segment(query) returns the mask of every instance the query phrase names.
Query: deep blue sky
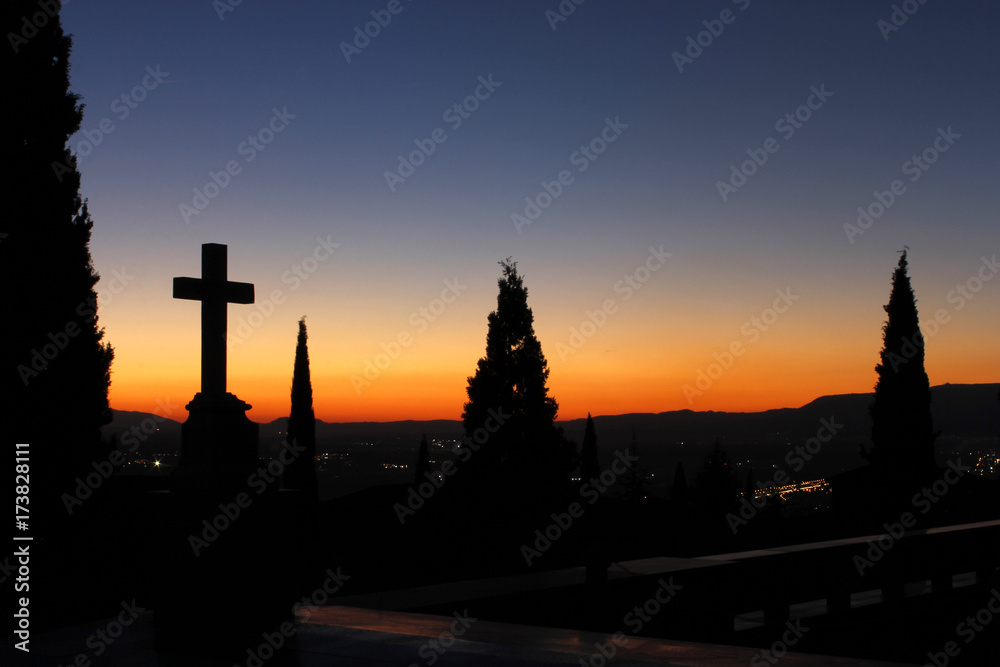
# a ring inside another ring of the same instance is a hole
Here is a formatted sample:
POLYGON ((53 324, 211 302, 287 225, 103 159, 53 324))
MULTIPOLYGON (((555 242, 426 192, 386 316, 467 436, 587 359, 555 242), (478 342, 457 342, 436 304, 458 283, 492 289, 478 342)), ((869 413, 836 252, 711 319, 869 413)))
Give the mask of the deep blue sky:
POLYGON ((899 249, 908 244, 916 294, 926 312, 946 307, 955 317, 927 354, 933 381, 996 381, 995 339, 1000 299, 992 282, 958 313, 946 296, 997 249, 998 103, 996 33, 1000 11, 994 3, 929 0, 886 40, 877 23, 893 14, 890 2, 618 2, 587 0, 553 30, 545 14, 559 2, 401 2, 402 11, 348 63, 339 47, 388 2, 269 2, 245 0, 221 20, 211 1, 67 3, 63 27, 74 36, 72 87, 87 103, 83 129, 93 131, 106 116, 116 127, 79 163, 95 223, 92 253, 102 274, 126 265, 137 278, 105 308, 102 321, 119 347, 117 390, 119 397, 156 399, 158 382, 139 380, 158 368, 140 341, 177 340, 178 374, 196 367, 196 306, 169 300, 169 278, 198 274, 198 245, 209 241, 229 243, 231 276, 258 284, 258 294, 284 288, 289 301, 232 354, 235 375, 267 383, 250 360, 276 353, 276 378, 289 374, 295 318, 310 314, 321 378, 351 414, 381 415, 375 404, 397 402, 430 367, 443 374, 412 416, 457 416, 465 382, 484 346, 486 313, 495 306, 497 260, 513 254, 527 280, 540 340, 553 368, 553 387, 565 385, 562 416, 619 411, 620 387, 645 386, 643 409, 689 407, 680 389, 787 285, 803 296, 784 320, 693 408, 774 406, 806 401, 811 394, 870 390, 889 280, 899 249), (408 315, 440 293, 443 280, 458 276, 470 289, 363 396, 348 380, 407 324, 408 315), (596 306, 661 243, 673 257, 586 345, 564 359, 555 350, 596 306), (565 168, 575 179, 533 224, 517 232, 510 217, 565 168), (897 178, 907 190, 853 245, 842 228, 897 178), (280 277, 329 233, 341 249, 293 293, 280 277), (771 136, 781 148, 724 203, 716 185, 771 136), (448 136, 413 174, 391 192, 383 174, 439 127, 448 136), (232 159, 242 171, 187 225, 178 208, 232 159), (672 57, 725 9, 736 17, 681 74, 672 57), (599 136, 609 117, 629 126, 582 174, 570 161, 575 150, 599 136), (947 127, 961 137, 914 183, 901 170, 947 127), (251 163, 237 148, 269 122, 276 107, 296 116, 251 163), (501 85, 455 130, 441 116, 490 76, 501 85), (787 140, 774 125, 822 86, 834 94, 787 140), (111 105, 157 67, 170 74, 123 120, 111 105), (827 376, 793 393, 768 390, 755 399, 752 384, 797 386, 796 367, 827 376), (568 379, 595 392, 593 401, 570 391, 568 379))

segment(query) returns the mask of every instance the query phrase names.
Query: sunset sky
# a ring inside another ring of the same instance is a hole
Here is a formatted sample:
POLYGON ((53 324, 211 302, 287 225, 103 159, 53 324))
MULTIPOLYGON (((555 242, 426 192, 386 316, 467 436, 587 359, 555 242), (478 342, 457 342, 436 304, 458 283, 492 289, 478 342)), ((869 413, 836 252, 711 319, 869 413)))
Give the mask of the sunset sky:
POLYGON ((287 414, 298 318, 306 315, 316 414, 325 421, 460 418, 467 379, 485 349, 487 314, 496 307, 498 260, 512 255, 525 281, 561 418, 681 409, 746 411, 799 406, 821 395, 872 390, 892 272, 904 245, 928 343, 926 367, 932 384, 1000 381, 1000 301, 999 256, 1000 95, 995 40, 1000 6, 981 2, 903 2, 911 16, 887 2, 614 2, 590 0, 561 17, 558 2, 290 2, 182 0, 177 2, 68 2, 62 27, 74 36, 71 87, 86 103, 82 131, 72 137, 94 225, 91 253, 100 274, 100 320, 114 349, 111 406, 185 419, 184 405, 199 388, 200 306, 172 298, 172 277, 201 275, 201 243, 228 244, 230 280, 255 283, 257 305, 230 305, 229 390, 254 406, 249 418, 262 423, 287 414), (873 214, 855 232, 860 206, 873 214), (744 352, 727 363, 734 342, 744 352))

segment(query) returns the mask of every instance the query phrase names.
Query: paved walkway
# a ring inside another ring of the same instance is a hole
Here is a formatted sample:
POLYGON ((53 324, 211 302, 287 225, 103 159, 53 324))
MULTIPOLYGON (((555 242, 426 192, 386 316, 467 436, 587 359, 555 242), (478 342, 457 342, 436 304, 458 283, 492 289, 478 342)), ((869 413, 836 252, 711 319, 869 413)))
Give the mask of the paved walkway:
MULTIPOLYGON (((618 667, 631 667, 655 665, 683 667, 746 667, 754 657, 760 657, 760 649, 682 642, 627 636, 619 647, 609 635, 556 628, 546 628, 478 620, 466 625, 455 618, 398 612, 385 612, 343 607, 323 607, 300 626, 304 652, 315 656, 315 662, 304 662, 303 665, 367 665, 376 666, 428 664, 431 656, 439 656, 434 664, 444 666, 481 665, 491 667, 530 665, 603 665, 601 646, 607 654, 614 648, 614 660, 606 663, 618 667), (460 638, 451 644, 447 633, 461 631, 460 638), (442 633, 450 647, 440 652, 442 633), (358 662, 328 662, 333 656, 358 662)), ((781 659, 781 667, 824 667, 835 665, 858 667, 889 667, 900 664, 836 657, 787 653, 781 659)))
MULTIPOLYGON (((644 667, 654 664, 666 667, 746 667, 761 652, 757 649, 661 640, 630 636, 619 647, 609 635, 564 629, 527 626, 471 619, 464 624, 451 617, 326 606, 297 625, 291 641, 295 648, 282 657, 251 662, 262 667, 400 667, 432 665, 439 667, 542 667, 550 665, 644 667), (609 653, 614 646, 614 661, 603 662, 599 648, 609 653), (453 642, 446 633, 454 631, 461 636, 453 642)), ((103 647, 102 656, 96 657, 93 642, 88 649, 87 638, 98 628, 107 627, 110 619, 33 636, 30 655, 12 651, 0 651, 0 665, 50 667, 90 664, 105 667, 233 667, 233 662, 222 663, 197 656, 185 657, 159 654, 155 651, 152 613, 144 612, 116 641, 103 647)), ((788 653, 781 658, 781 667, 902 667, 893 663, 788 653)), ((247 656, 236 665, 248 665, 247 656)), ((212 613, 225 613, 222 607, 212 613)))
MULTIPOLYGON (((615 648, 613 665, 623 667, 657 664, 669 667, 745 667, 759 653, 759 649, 703 644, 629 636, 617 646, 611 635, 477 620, 466 627, 455 618, 402 612, 397 610, 585 583, 583 567, 530 574, 460 582, 338 598, 338 606, 322 607, 297 623, 293 649, 280 664, 295 667, 379 667, 421 665, 435 664, 441 667, 479 666, 498 667, 529 665, 602 665, 600 646, 608 653, 615 648), (459 639, 450 641, 453 626, 463 630, 459 639)), ((696 558, 651 558, 612 564, 608 579, 617 580, 637 576, 658 576, 686 570, 723 566, 749 559, 867 542, 880 536, 876 535, 696 558)), ((104 620, 33 636, 30 656, 12 650, 8 643, 0 652, 0 664, 53 667, 96 658, 93 644, 86 641, 96 631, 106 627, 113 619, 104 620)), ((181 658, 155 653, 152 612, 144 612, 113 644, 107 645, 96 663, 106 667, 215 667, 218 663, 194 656, 181 658)), ((892 663, 790 653, 780 659, 783 667, 816 667, 834 665, 861 667, 891 667, 892 663)), ((1000 520, 916 531, 910 534, 934 534, 1000 525, 1000 520)), ((279 660, 262 662, 265 667, 277 667, 279 660)), ((225 614, 224 604, 210 613, 225 614)))

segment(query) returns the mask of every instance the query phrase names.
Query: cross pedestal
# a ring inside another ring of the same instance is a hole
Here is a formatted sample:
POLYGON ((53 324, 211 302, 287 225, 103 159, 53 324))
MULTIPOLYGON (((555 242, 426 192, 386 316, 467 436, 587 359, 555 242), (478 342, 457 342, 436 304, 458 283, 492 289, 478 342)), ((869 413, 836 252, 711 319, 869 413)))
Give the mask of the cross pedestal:
POLYGON ((291 617, 292 593, 289 576, 297 564, 290 561, 295 536, 286 517, 294 514, 294 507, 278 491, 278 483, 263 484, 260 471, 268 467, 258 459, 258 425, 245 416, 250 406, 226 390, 227 303, 253 304, 254 285, 227 280, 227 246, 218 244, 202 245, 202 278, 174 278, 174 298, 201 300, 201 389, 188 404, 189 418, 183 423, 181 461, 171 477, 171 491, 158 495, 159 539, 153 554, 158 590, 154 608, 158 647, 164 651, 202 658, 210 657, 218 664, 244 663, 247 649, 256 650, 265 633, 273 633, 291 617), (209 611, 216 608, 226 610, 215 617, 209 611))
POLYGON ((250 304, 254 302, 254 288, 253 284, 227 281, 227 246, 220 244, 202 244, 202 278, 177 277, 173 283, 173 298, 201 301, 201 390, 187 406, 189 418, 182 426, 182 452, 180 464, 172 477, 175 489, 189 491, 239 489, 258 464, 258 425, 247 418, 245 412, 252 407, 226 390, 227 336, 227 303, 250 304))

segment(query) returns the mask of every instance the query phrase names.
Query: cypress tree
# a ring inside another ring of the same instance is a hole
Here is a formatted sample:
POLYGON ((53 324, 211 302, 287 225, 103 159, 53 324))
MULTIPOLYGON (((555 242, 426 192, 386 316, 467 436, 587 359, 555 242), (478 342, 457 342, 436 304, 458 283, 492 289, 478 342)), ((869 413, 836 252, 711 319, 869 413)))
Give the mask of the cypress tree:
MULTIPOLYGON (((608 530, 609 513, 603 497, 598 499, 595 505, 587 510, 582 519, 582 523, 584 527, 585 545, 586 580, 588 584, 599 584, 607 580, 607 569, 610 563, 607 535, 612 531, 608 530)), ((588 413, 580 456, 581 484, 591 484, 591 480, 598 479, 601 472, 598 454, 595 428, 592 416, 588 413)))
POLYGON ((286 468, 284 475, 284 483, 286 487, 304 491, 310 501, 315 502, 318 496, 315 463, 316 447, 315 420, 308 354, 306 325, 304 316, 299 323, 291 392, 291 411, 287 423, 287 439, 290 444, 303 448, 286 468))
POLYGON ((75 157, 67 146, 68 139, 80 128, 84 107, 69 89, 71 38, 62 32, 59 3, 13 0, 2 6, 4 49, 0 59, 5 87, 5 125, 0 141, 0 150, 8 167, 3 180, 5 212, 0 221, 0 279, 7 288, 2 359, 5 443, 27 443, 30 461, 29 532, 40 552, 32 548, 32 564, 47 575, 31 582, 32 627, 38 629, 63 622, 99 603, 97 591, 117 585, 103 564, 78 557, 82 543, 108 543, 115 526, 100 514, 115 484, 109 479, 92 493, 80 480, 95 474, 95 465, 111 473, 114 467, 108 460, 112 445, 101 442, 101 427, 112 420, 108 397, 113 350, 98 323, 97 283, 100 278, 92 263, 89 245, 93 222, 79 193, 80 178, 75 157))
POLYGON ((426 434, 422 434, 421 441, 420 441, 414 475, 414 483, 419 484, 427 480, 426 473, 430 472, 429 451, 429 447, 426 434))
POLYGON ((4 4, 5 32, 9 38, 4 58, 7 121, 1 144, 9 170, 4 179, 6 212, 0 223, 0 264, 9 304, 3 351, 4 394, 11 418, 4 420, 16 440, 33 444, 33 501, 59 497, 78 474, 87 474, 90 462, 107 457, 107 447, 100 443, 100 428, 112 420, 108 397, 113 351, 98 323, 96 284, 100 278, 92 263, 89 246, 93 222, 79 194, 80 180, 75 157, 65 144, 81 126, 83 106, 69 90, 69 59, 72 39, 63 33, 57 12, 29 38, 22 38, 20 19, 42 13, 37 2, 13 2, 4 4))
POLYGON ((478 466, 486 477, 511 489, 516 486, 527 493, 540 492, 547 486, 558 487, 568 483, 575 457, 574 448, 554 425, 559 404, 549 395, 546 384, 549 374, 547 363, 533 328, 533 314, 527 303, 528 292, 514 262, 508 259, 501 262, 502 275, 498 280, 497 308, 489 314, 485 356, 478 361, 476 374, 468 379, 467 393, 469 400, 465 405, 462 420, 466 437, 473 438, 482 429, 497 424, 501 417, 504 423, 491 434, 476 457, 478 466))
POLYGON ((872 422, 872 448, 868 454, 868 459, 877 465, 907 474, 917 474, 934 469, 934 443, 936 436, 933 430, 930 385, 924 366, 924 341, 920 330, 915 298, 907 271, 907 254, 904 248, 893 276, 889 302, 884 308, 887 314, 887 320, 883 327, 883 347, 880 353, 880 363, 876 365, 877 379, 874 400, 870 407, 872 422))
POLYGON ((598 478, 600 474, 600 468, 597 449, 596 436, 594 424, 590 412, 588 415, 581 451, 581 481, 585 483, 592 479, 598 478))

